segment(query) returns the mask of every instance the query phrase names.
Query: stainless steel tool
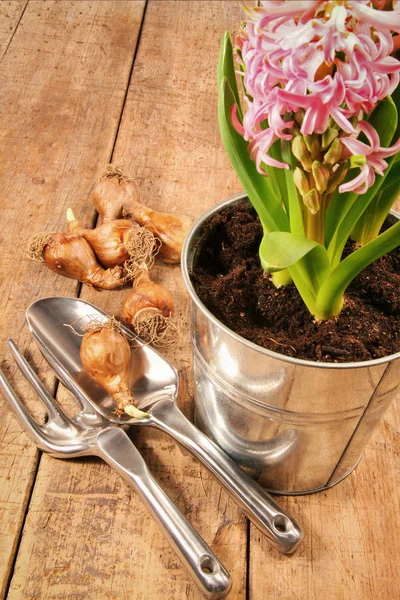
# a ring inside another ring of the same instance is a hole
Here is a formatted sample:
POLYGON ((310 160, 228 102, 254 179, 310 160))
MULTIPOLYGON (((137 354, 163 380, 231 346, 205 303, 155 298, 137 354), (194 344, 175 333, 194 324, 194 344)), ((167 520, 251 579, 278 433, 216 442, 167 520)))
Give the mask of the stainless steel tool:
POLYGON ((149 418, 138 421, 126 415, 119 418, 115 414, 115 401, 84 372, 80 359, 81 338, 74 331, 79 332, 79 325, 92 318, 107 319, 109 315, 91 304, 77 298, 53 297, 38 300, 28 308, 26 314, 27 324, 43 353, 63 383, 78 398, 89 403, 106 419, 115 424, 122 425, 151 426, 168 433, 200 460, 220 482, 235 502, 239 505, 246 515, 268 538, 277 549, 286 554, 292 553, 301 541, 303 534, 298 524, 250 477, 221 449, 189 421, 184 416, 174 402, 178 389, 178 376, 176 370, 157 352, 137 339, 129 329, 122 327, 132 346, 132 361, 131 365, 132 381, 132 391, 140 408, 150 413, 149 418))
POLYGON ((13 342, 9 340, 10 347, 18 366, 43 401, 48 415, 48 421, 43 425, 39 425, 32 417, 20 400, 0 369, 0 389, 5 399, 23 427, 39 448, 53 456, 60 458, 72 458, 80 456, 95 455, 100 457, 119 473, 135 490, 163 531, 205 597, 209 600, 215 600, 226 597, 231 587, 231 579, 229 574, 202 538, 180 512, 172 501, 153 478, 140 454, 123 429, 113 426, 93 408, 83 395, 79 397, 80 411, 72 418, 67 417, 36 375, 13 342))

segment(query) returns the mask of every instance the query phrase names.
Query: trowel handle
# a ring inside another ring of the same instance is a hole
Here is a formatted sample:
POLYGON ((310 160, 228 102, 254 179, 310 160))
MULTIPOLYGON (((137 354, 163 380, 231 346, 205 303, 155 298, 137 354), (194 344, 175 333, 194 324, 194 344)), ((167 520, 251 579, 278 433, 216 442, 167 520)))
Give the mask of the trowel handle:
POLYGON ((156 402, 151 409, 152 425, 169 434, 201 461, 220 482, 232 498, 259 530, 263 532, 277 549, 286 554, 292 553, 301 541, 303 534, 298 524, 273 500, 271 496, 238 466, 225 452, 198 429, 186 418, 175 404, 168 399, 164 399, 156 402))
POLYGON ((204 597, 208 600, 220 600, 228 594, 232 583, 230 575, 203 539, 187 520, 154 479, 141 455, 123 430, 117 427, 109 427, 98 432, 97 439, 96 453, 121 475, 135 490, 183 562, 204 597))

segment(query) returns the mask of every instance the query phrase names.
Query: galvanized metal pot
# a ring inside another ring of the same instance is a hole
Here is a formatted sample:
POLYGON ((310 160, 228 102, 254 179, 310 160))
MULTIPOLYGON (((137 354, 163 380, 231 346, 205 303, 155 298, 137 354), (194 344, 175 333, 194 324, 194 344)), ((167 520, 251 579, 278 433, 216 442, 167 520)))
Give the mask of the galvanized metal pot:
POLYGON ((277 494, 305 494, 329 488, 347 476, 356 466, 367 443, 391 401, 395 398, 400 381, 400 352, 382 359, 341 364, 315 362, 291 358, 260 347, 238 335, 220 322, 200 301, 191 283, 191 271, 202 244, 204 226, 221 209, 249 201, 243 193, 218 204, 204 214, 195 224, 188 235, 183 251, 182 261, 183 277, 192 300, 192 320, 191 331, 194 359, 195 393, 195 423, 267 489, 277 494))

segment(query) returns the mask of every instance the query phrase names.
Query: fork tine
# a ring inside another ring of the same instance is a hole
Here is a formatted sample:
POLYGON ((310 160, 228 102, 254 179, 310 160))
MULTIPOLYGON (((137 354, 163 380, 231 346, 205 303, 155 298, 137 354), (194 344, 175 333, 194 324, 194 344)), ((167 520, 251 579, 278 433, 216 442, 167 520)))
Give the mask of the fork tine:
POLYGON ((22 426, 39 447, 44 450, 48 450, 48 441, 46 436, 43 432, 40 427, 34 420, 23 404, 6 378, 1 368, 0 369, 0 390, 4 398, 7 402, 10 408, 19 421, 22 426))
POLYGON ((21 353, 12 339, 8 339, 9 346, 15 360, 19 368, 28 380, 34 389, 42 400, 51 419, 60 419, 64 423, 68 423, 68 421, 63 413, 54 399, 49 393, 37 376, 25 358, 21 353))
POLYGON ((97 417, 95 418, 101 418, 85 394, 73 380, 67 369, 65 367, 49 350, 43 343, 40 337, 39 337, 32 332, 34 338, 38 345, 42 355, 54 370, 58 379, 74 396, 77 401, 81 411, 97 417))

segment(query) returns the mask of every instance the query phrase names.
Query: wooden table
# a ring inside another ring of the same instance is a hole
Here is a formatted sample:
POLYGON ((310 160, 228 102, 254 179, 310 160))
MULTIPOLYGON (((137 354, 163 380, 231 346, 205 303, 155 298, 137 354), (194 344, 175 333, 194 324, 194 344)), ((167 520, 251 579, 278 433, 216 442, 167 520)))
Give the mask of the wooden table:
MULTIPOLYGON (((30 302, 48 295, 79 296, 118 316, 127 289, 104 293, 61 277, 26 259, 24 245, 28 236, 36 232, 64 230, 66 210, 70 205, 83 225, 92 226, 96 219, 89 192, 108 162, 126 160, 126 170, 137 177, 145 203, 156 209, 185 212, 196 218, 208 207, 241 189, 222 148, 217 124, 215 71, 221 37, 226 28, 235 31, 243 17, 241 3, 228 1, 68 1, 4 0, 0 3, 1 105, 2 116, 1 175, 1 366, 35 416, 42 416, 41 404, 19 375, 5 344, 10 335, 24 352, 39 375, 64 406, 72 401, 41 357, 24 324, 24 311, 30 302)), ((183 454, 170 437, 144 428, 134 439, 158 481, 215 551, 232 575, 233 587, 229 597, 235 600, 310 600, 323 597, 332 600, 399 600, 400 592, 398 574, 400 527, 399 467, 400 429, 398 406, 392 405, 356 471, 337 487, 317 495, 279 499, 304 527, 304 542, 294 557, 283 556, 249 523, 203 467, 191 457, 183 454)), ((0 414, 0 516, 0 597, 12 599, 57 599, 174 600, 202 598, 172 550, 131 489, 103 462, 94 458, 60 461, 39 453, 5 407, 0 414)), ((190 418, 193 407, 193 385, 188 326, 178 348, 166 354, 180 371, 180 407, 190 418)), ((179 316, 188 323, 189 303, 178 266, 171 267, 157 263, 153 277, 173 291, 179 316)))

